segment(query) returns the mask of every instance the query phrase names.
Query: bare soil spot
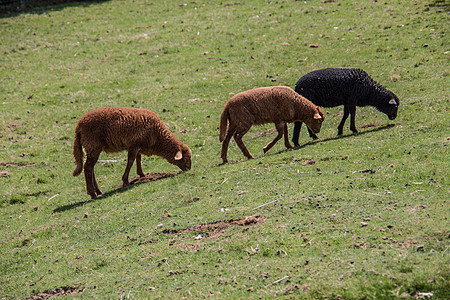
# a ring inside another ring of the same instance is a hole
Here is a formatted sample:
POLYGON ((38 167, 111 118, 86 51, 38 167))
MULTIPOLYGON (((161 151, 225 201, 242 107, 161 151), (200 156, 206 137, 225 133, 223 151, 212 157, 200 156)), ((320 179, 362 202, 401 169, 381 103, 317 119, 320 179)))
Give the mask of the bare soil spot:
POLYGON ((18 127, 22 127, 22 124, 21 123, 15 124, 11 122, 8 123, 7 122, 5 126, 4 124, 4 128, 5 128, 12 131, 16 129, 18 127))
POLYGON ((231 226, 247 226, 259 224, 265 221, 266 218, 259 216, 248 216, 243 219, 235 220, 229 220, 221 221, 210 223, 205 223, 197 225, 181 230, 173 231, 175 230, 165 230, 164 233, 171 234, 175 234, 193 232, 197 232, 204 235, 204 237, 215 238, 219 237, 219 236, 223 235, 226 229, 231 226))
POLYGON ((367 123, 369 124, 365 124, 358 127, 363 129, 365 128, 378 127, 378 125, 373 123, 367 123))
POLYGON ((0 161, 0 167, 21 167, 30 166, 34 164, 32 163, 24 163, 8 162, 0 161))
POLYGON ((199 197, 194 197, 189 199, 183 202, 187 203, 186 204, 199 201, 200 200, 202 199, 199 197))
POLYGON ((51 290, 47 290, 30 296, 31 297, 25 298, 31 300, 46 299, 54 297, 70 295, 81 293, 83 290, 80 285, 72 285, 74 286, 70 286, 55 288, 51 290))
POLYGON ((272 128, 270 129, 268 129, 261 132, 259 132, 253 136, 249 138, 252 139, 256 139, 267 136, 268 135, 277 135, 277 133, 276 129, 272 128))
POLYGON ((312 165, 316 163, 316 161, 312 159, 308 159, 308 160, 303 161, 302 160, 301 165, 305 166, 308 165, 312 165))
POLYGON ((149 173, 144 176, 146 177, 135 177, 130 180, 130 184, 143 183, 149 182, 164 178, 171 177, 175 176, 176 174, 175 172, 167 173, 161 172, 158 172, 154 173, 149 173))
POLYGON ((11 173, 7 171, 0 171, 0 177, 7 177, 11 175, 11 173))

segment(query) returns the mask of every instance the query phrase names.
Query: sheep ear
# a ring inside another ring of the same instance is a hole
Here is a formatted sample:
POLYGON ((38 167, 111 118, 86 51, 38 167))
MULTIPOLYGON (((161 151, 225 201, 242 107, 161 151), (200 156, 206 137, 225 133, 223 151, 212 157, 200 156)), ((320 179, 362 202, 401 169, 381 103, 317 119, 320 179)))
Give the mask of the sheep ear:
POLYGON ((396 105, 397 104, 394 98, 392 98, 389 102, 390 105, 396 105))
POLYGON ((316 119, 322 119, 322 118, 319 113, 316 113, 313 118, 316 119))
POLYGON ((180 151, 179 150, 176 154, 174 159, 177 160, 181 160, 182 158, 182 152, 180 151))

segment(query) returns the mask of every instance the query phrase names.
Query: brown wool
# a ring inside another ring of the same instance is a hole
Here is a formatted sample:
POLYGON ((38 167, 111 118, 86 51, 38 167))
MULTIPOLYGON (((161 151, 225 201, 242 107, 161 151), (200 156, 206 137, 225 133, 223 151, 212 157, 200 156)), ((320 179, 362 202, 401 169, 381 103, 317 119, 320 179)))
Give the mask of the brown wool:
POLYGON ((182 170, 189 170, 191 166, 191 150, 174 136, 154 112, 150 110, 120 107, 97 108, 85 114, 78 122, 76 126, 73 153, 76 166, 72 176, 78 176, 83 171, 83 147, 86 154, 86 161, 84 165, 87 192, 93 199, 102 193, 99 188, 95 179, 94 167, 101 152, 109 153, 127 151, 128 155, 127 165, 122 178, 124 186, 129 184, 128 178, 131 167, 136 159, 137 173, 140 177, 144 177, 141 164, 141 155, 155 155, 165 158, 168 162, 177 166, 182 170))
POLYGON ((304 122, 309 128, 315 132, 319 132, 324 118, 322 110, 311 102, 298 94, 289 87, 278 86, 276 87, 263 87, 250 90, 239 93, 232 97, 226 104, 222 112, 219 127, 220 134, 219 139, 222 144, 221 158, 225 164, 227 161, 227 153, 228 147, 231 137, 234 137, 236 143, 244 155, 249 159, 253 157, 245 146, 242 141, 242 137, 250 129, 252 125, 260 125, 270 123, 274 123, 278 133, 275 139, 264 147, 264 152, 267 152, 284 135, 286 148, 292 148, 288 140, 287 127, 287 123, 298 121, 304 122))

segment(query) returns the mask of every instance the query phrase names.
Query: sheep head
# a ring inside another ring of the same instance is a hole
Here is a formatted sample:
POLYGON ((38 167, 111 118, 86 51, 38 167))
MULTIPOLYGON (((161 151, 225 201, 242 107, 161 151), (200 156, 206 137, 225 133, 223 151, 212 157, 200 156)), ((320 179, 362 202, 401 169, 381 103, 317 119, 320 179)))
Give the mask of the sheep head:
POLYGON ((317 107, 312 119, 306 120, 305 121, 306 124, 310 130, 314 133, 319 133, 323 122, 324 120, 324 114, 321 108, 319 107, 317 107))
POLYGON ((376 103, 374 106, 380 111, 386 114, 390 120, 394 120, 397 116, 397 113, 399 105, 399 100, 397 96, 393 93, 389 91, 385 94, 383 96, 378 98, 376 103))
POLYGON ((186 171, 191 169, 191 158, 192 154, 190 148, 184 145, 183 145, 182 149, 179 149, 173 157, 174 158, 169 159, 169 162, 179 167, 182 171, 186 171))
POLYGON ((399 105, 399 101, 396 95, 393 94, 393 96, 388 103, 387 115, 390 120, 394 120, 397 116, 398 107, 399 105))

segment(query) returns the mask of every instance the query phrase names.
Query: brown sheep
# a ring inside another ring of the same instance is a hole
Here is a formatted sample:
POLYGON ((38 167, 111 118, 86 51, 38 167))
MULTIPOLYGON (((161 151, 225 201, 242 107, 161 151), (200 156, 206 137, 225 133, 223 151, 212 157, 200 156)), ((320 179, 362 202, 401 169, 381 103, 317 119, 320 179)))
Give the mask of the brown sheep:
POLYGON ((277 87, 266 87, 258 88, 238 93, 229 100, 222 111, 219 128, 220 133, 219 140, 222 144, 221 156, 223 163, 227 163, 227 153, 228 147, 231 137, 234 137, 235 141, 245 156, 249 159, 254 158, 245 146, 242 140, 243 135, 248 132, 252 125, 259 125, 269 123, 274 123, 278 133, 274 140, 266 145, 263 149, 264 153, 274 146, 277 142, 284 135, 286 148, 292 148, 289 142, 287 123, 298 121, 305 122, 308 127, 315 133, 319 133, 324 118, 324 114, 320 108, 288 87, 279 86, 277 87))
POLYGON ((155 155, 165 158, 168 162, 177 166, 184 171, 191 169, 191 150, 174 136, 155 113, 150 110, 120 107, 96 108, 85 114, 78 122, 76 126, 73 153, 76 167, 73 172, 73 176, 78 176, 83 169, 83 147, 86 153, 86 161, 84 165, 84 170, 87 192, 93 199, 102 194, 95 178, 94 167, 102 151, 108 153, 128 151, 128 157, 126 169, 122 177, 123 187, 129 184, 128 178, 130 170, 136 159, 137 173, 140 177, 144 177, 141 164, 141 153, 148 156, 155 155))

